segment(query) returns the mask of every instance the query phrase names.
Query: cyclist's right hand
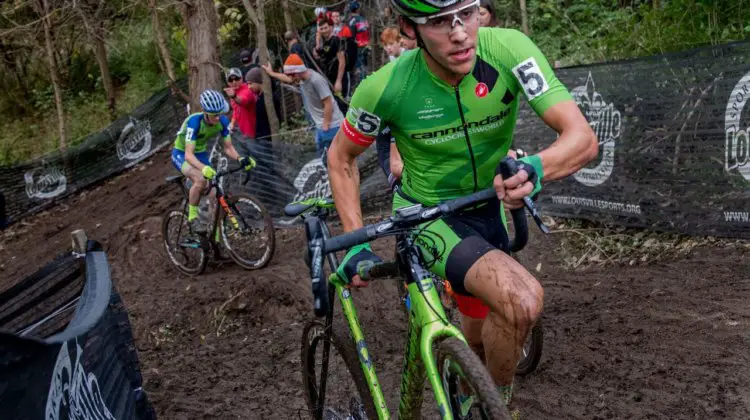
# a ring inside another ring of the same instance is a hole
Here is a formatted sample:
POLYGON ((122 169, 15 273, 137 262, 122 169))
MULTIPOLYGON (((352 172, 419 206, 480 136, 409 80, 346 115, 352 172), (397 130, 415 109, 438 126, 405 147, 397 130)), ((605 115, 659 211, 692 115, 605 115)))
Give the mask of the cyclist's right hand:
POLYGON ((216 175, 216 171, 211 167, 207 165, 205 166, 204 166, 201 172, 205 178, 210 180, 214 178, 216 175))
POLYGON ((376 263, 383 262, 380 258, 372 252, 370 245, 367 243, 352 247, 347 253, 339 266, 337 270, 337 274, 341 280, 356 287, 362 287, 367 286, 367 282, 360 279, 360 277, 357 273, 360 266, 369 262, 376 263))

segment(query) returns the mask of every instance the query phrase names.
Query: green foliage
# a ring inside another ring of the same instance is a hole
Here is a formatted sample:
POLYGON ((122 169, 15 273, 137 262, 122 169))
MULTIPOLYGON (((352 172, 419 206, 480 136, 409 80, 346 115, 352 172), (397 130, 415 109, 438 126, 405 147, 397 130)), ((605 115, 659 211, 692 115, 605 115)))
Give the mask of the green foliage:
MULTIPOLYGON (((661 0, 661 7, 654 9, 653 0, 526 0, 532 38, 552 62, 560 61, 563 66, 657 54, 745 39, 750 32, 750 0, 661 0)), ((53 90, 50 83, 41 34, 34 28, 0 41, 0 81, 6 94, 0 97, 0 110, 8 119, 0 136, 0 165, 21 161, 56 149, 58 132, 53 90)), ((106 41, 110 69, 116 88, 118 115, 124 115, 166 85, 152 31, 150 14, 143 4, 134 3, 128 12, 114 12, 106 27, 106 41)), ((68 127, 69 144, 74 145, 87 135, 106 127, 110 121, 98 66, 80 26, 72 15, 61 21, 56 35, 62 69, 64 105, 68 127)), ((249 45, 249 38, 257 39, 240 0, 223 0, 214 2, 219 19, 219 35, 222 63, 226 66, 237 62, 236 51, 249 45)), ((177 8, 165 3, 160 11, 160 19, 178 78, 187 74, 187 30, 177 8)), ((286 54, 282 35, 285 29, 280 1, 265 1, 268 46, 277 58, 286 54)), ((518 0, 495 0, 501 26, 521 28, 521 17, 518 0)), ((35 21, 39 17, 28 7, 22 10, 0 1, 0 12, 9 13, 21 24, 35 21)), ((291 13, 299 30, 312 19, 311 9, 295 8, 291 13)), ((284 127, 290 129, 305 125, 304 119, 300 118, 284 127)), ((113 10, 124 10, 121 3, 113 0, 113 10)))
POLYGON ((227 7, 221 15, 221 23, 219 29, 219 43, 224 44, 238 38, 240 33, 239 31, 246 19, 243 13, 236 7, 227 7))
MULTIPOLYGON (((551 61, 559 60, 564 65, 570 65, 636 57, 678 51, 708 45, 714 45, 732 41, 745 39, 750 30, 750 0, 662 0, 660 8, 655 9, 651 0, 527 0, 531 37, 551 61)), ((521 28, 521 17, 517 0, 497 0, 498 15, 506 26, 521 28)))

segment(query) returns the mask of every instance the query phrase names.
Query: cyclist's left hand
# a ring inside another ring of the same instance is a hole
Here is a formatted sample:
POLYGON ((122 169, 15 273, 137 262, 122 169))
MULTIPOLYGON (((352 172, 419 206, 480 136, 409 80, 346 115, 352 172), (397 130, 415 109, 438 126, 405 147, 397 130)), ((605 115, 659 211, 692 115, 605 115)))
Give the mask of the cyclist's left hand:
POLYGON ((368 261, 375 263, 379 263, 383 260, 373 253, 368 243, 363 244, 352 247, 347 253, 337 269, 337 274, 343 281, 356 287, 364 287, 368 285, 368 282, 362 280, 358 274, 359 265, 368 261))
POLYGON ((498 198, 504 202, 506 208, 513 210, 524 206, 523 198, 526 196, 533 196, 541 190, 541 186, 539 178, 533 166, 519 159, 517 162, 519 169, 517 173, 511 177, 504 180, 501 175, 497 175, 494 179, 493 185, 496 191, 498 198))
POLYGON ((249 171, 256 167, 256 161, 251 157, 240 157, 239 162, 240 166, 244 168, 245 171, 249 171))

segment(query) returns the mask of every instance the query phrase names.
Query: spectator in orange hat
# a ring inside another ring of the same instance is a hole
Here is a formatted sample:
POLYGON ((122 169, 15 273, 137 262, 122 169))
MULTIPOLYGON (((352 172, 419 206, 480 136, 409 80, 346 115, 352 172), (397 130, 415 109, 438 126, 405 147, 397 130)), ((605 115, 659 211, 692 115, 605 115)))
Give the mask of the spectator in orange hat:
POLYGON ((315 71, 307 68, 299 55, 291 53, 284 63, 283 74, 274 72, 269 64, 263 64, 264 70, 272 77, 284 82, 299 85, 303 98, 304 105, 315 123, 316 127, 316 149, 318 156, 322 155, 324 149, 328 148, 342 123, 344 117, 336 102, 326 79, 315 71))

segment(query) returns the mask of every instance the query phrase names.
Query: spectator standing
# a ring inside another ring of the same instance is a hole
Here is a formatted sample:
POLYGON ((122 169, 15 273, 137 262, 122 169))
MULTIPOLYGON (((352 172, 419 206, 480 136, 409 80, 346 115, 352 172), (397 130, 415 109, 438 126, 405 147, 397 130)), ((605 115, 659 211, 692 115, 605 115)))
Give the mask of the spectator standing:
POLYGON ((369 22, 364 16, 360 15, 360 10, 361 6, 358 0, 352 0, 350 3, 350 9, 351 15, 348 22, 348 25, 354 36, 358 49, 357 61, 355 65, 355 70, 358 74, 360 79, 364 77, 367 73, 366 69, 368 64, 368 59, 370 48, 370 37, 369 22))
MULTIPOLYGON (((275 173, 275 159, 272 142, 272 133, 265 102, 265 94, 262 88, 262 79, 263 71, 259 66, 250 70, 246 75, 245 80, 250 90, 257 95, 255 106, 255 135, 249 143, 249 150, 251 154, 255 159, 258 165, 257 170, 262 180, 272 180, 275 173)), ((273 103, 278 116, 280 108, 280 100, 278 96, 279 88, 273 91, 273 103)))
POLYGON ((322 155, 324 149, 328 148, 342 123, 344 118, 342 113, 333 97, 327 81, 324 77, 315 71, 307 68, 299 55, 291 53, 284 64, 283 74, 274 72, 269 64, 264 64, 263 69, 272 77, 286 83, 298 84, 302 93, 305 107, 315 122, 316 128, 316 149, 318 156, 322 155))
POLYGON ((401 44, 401 38, 399 34, 399 29, 392 27, 386 27, 381 34, 381 43, 384 49, 389 55, 389 61, 393 61, 398 58, 405 49, 401 44))
POLYGON ((305 49, 302 43, 297 35, 295 31, 285 31, 284 38, 287 44, 287 47, 290 53, 299 55, 303 60, 307 68, 313 68, 312 64, 313 60, 305 49))
POLYGON ((332 22, 329 17, 324 16, 318 23, 319 40, 315 52, 321 70, 333 86, 334 93, 339 97, 337 101, 341 107, 345 108, 341 110, 345 113, 348 107, 340 98, 350 96, 351 84, 346 69, 345 43, 339 38, 332 34, 332 22))
POLYGON ((497 18, 496 8, 494 4, 494 0, 480 0, 479 15, 480 26, 485 27, 498 27, 499 25, 497 18))
MULTIPOLYGON (((228 86, 223 90, 230 99, 230 103, 232 108, 232 120, 230 126, 232 130, 233 143, 238 150, 243 156, 251 155, 250 142, 256 138, 256 105, 262 86, 260 83, 244 83, 241 77, 241 70, 237 68, 231 68, 227 74, 227 80, 228 86)), ((245 80, 251 79, 254 70, 249 70, 245 76, 245 80)))
POLYGON ((409 37, 404 33, 400 31, 400 41, 401 47, 405 50, 409 50, 416 49, 417 47, 417 43, 416 39, 413 39, 409 37))
POLYGON ((253 58, 254 54, 252 50, 248 48, 244 48, 240 51, 239 56, 241 64, 240 70, 242 74, 243 79, 247 73, 250 69, 258 67, 257 60, 253 58))
POLYGON ((341 32, 346 26, 343 24, 341 14, 339 11, 334 10, 330 12, 330 16, 333 24, 332 27, 332 32, 334 36, 341 36, 341 32))

